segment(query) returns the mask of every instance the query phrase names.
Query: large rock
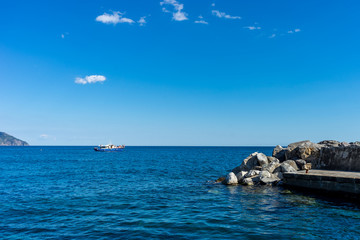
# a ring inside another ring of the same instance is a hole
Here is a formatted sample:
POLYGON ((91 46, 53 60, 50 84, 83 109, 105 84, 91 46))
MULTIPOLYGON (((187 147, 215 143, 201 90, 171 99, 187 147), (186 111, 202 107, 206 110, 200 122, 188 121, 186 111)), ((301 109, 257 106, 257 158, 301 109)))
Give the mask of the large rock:
POLYGON ((273 175, 269 172, 267 171, 261 171, 259 174, 260 180, 263 178, 269 178, 273 175))
POLYGON ((285 156, 286 148, 285 150, 282 146, 278 145, 273 149, 273 151, 272 156, 278 159, 279 159, 280 163, 281 162, 285 160, 285 156))
POLYGON ((278 159, 271 157, 272 158, 270 163, 267 163, 269 164, 263 166, 262 169, 263 170, 267 171, 271 173, 273 173, 276 168, 280 166, 280 161, 278 159))
POLYGON ((322 145, 328 146, 335 147, 336 147, 340 145, 340 142, 335 140, 324 140, 322 141, 317 144, 322 145))
POLYGON ((290 164, 286 163, 282 163, 281 166, 282 172, 284 173, 293 172, 297 172, 290 164))
POLYGON ((256 176, 260 174, 260 171, 258 170, 251 170, 244 176, 245 178, 252 177, 256 176))
POLYGON ((304 141, 302 141, 294 143, 288 145, 287 150, 285 153, 285 156, 286 160, 293 160, 302 159, 308 162, 314 161, 320 157, 320 151, 323 146, 319 144, 313 143, 308 140, 304 141))
POLYGON ((250 185, 254 185, 253 179, 249 177, 250 178, 244 178, 242 182, 242 184, 250 186, 250 185))
POLYGON ((240 166, 237 167, 232 170, 235 174, 239 173, 241 171, 247 171, 251 170, 257 166, 258 166, 258 160, 257 155, 258 153, 256 152, 251 154, 245 159, 244 159, 240 166))
POLYGON ((246 171, 240 171, 240 172, 236 174, 236 176, 238 180, 238 182, 241 182, 242 180, 248 172, 246 171))
POLYGON ((268 159, 266 155, 262 153, 259 153, 256 155, 258 160, 258 164, 261 166, 263 166, 267 164, 268 164, 268 159))
POLYGON ((236 176, 233 172, 231 172, 226 176, 225 183, 225 184, 230 185, 234 185, 238 184, 238 180, 236 176))
POLYGON ((277 182, 281 180, 274 175, 267 171, 261 171, 259 175, 259 176, 261 183, 266 184, 272 184, 277 182))
POLYGON ((299 170, 299 169, 296 162, 293 160, 287 160, 282 163, 286 163, 290 165, 297 171, 299 170))
POLYGON ((349 144, 349 146, 342 146, 341 144, 337 147, 322 147, 321 152, 320 159, 312 161, 312 168, 318 168, 330 170, 349 171, 360 171, 360 145, 354 144, 349 144))
POLYGON ((282 172, 276 172, 278 173, 274 173, 273 175, 281 180, 283 179, 283 176, 282 172))
POLYGON ((305 166, 307 163, 305 160, 299 159, 295 161, 297 165, 298 168, 302 170, 305 170, 305 166))

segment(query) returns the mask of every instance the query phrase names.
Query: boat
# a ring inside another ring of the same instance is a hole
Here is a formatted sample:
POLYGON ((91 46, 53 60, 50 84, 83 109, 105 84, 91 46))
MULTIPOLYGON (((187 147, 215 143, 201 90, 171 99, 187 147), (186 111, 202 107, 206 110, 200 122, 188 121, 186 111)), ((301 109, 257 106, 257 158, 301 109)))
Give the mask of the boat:
POLYGON ((124 150, 125 146, 126 145, 121 145, 117 146, 110 144, 106 145, 99 145, 98 147, 94 147, 95 152, 96 151, 103 152, 107 152, 120 151, 124 150))

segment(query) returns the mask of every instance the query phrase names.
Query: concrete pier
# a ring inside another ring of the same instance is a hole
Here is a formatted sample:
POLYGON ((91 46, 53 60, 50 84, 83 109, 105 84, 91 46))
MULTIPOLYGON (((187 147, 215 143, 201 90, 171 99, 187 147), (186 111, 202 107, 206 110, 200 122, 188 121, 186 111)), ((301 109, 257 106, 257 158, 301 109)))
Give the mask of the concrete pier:
POLYGON ((304 171, 299 171, 295 173, 284 173, 284 184, 289 186, 305 188, 321 190, 332 192, 340 192, 353 194, 360 195, 360 172, 335 171, 327 170, 310 170, 307 174, 304 169, 304 171))

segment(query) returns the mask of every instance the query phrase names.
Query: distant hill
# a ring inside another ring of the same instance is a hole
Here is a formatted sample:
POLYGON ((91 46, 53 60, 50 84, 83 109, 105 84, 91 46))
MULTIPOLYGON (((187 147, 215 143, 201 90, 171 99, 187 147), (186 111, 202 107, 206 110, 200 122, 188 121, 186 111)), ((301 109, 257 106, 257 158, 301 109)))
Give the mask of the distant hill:
POLYGON ((29 144, 27 142, 23 141, 5 133, 6 132, 0 132, 0 146, 29 146, 29 144))

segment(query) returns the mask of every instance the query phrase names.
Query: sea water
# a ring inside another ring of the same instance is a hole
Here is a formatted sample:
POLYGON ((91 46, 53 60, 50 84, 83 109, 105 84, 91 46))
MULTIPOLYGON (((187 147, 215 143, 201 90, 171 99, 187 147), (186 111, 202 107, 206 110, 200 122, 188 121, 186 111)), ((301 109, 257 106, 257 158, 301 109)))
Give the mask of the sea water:
POLYGON ((128 147, 122 152, 95 152, 92 147, 0 147, 0 239, 360 239, 360 205, 355 202, 339 200, 303 192, 294 192, 281 187, 263 187, 227 186, 212 183, 220 176, 225 174, 238 165, 251 153, 256 151, 271 155, 272 147, 128 147))

